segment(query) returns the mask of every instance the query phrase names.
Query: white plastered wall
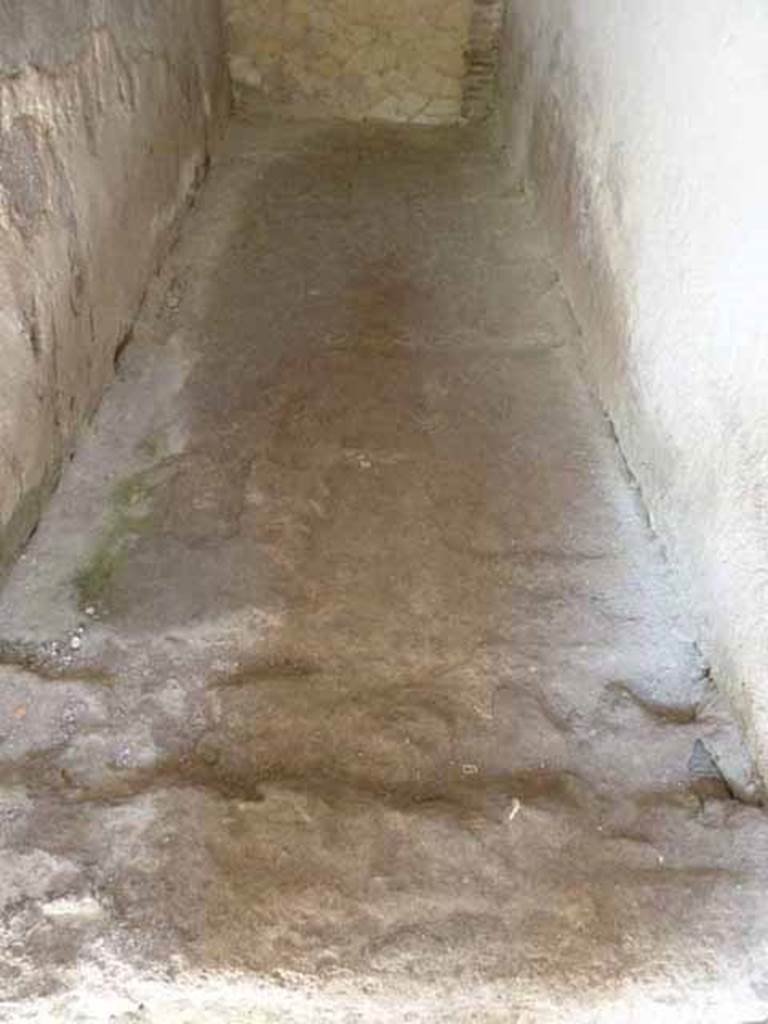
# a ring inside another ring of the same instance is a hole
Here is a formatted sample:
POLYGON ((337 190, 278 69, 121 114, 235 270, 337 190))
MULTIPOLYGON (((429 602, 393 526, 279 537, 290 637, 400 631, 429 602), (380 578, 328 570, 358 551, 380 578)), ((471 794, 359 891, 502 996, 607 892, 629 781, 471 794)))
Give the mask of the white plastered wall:
POLYGON ((740 713, 765 778, 768 774, 768 5, 760 0, 509 0, 503 49, 502 110, 512 158, 526 173, 560 248, 564 277, 581 324, 587 362, 657 527, 677 567, 714 673, 740 713))

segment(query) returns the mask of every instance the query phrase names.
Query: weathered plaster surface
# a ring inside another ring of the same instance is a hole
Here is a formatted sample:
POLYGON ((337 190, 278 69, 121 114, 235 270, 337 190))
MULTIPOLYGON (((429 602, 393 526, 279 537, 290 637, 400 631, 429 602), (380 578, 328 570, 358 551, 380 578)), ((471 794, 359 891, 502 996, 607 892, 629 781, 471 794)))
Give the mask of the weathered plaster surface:
POLYGON ((230 36, 232 74, 235 81, 255 87, 270 99, 300 108, 352 119, 369 118, 421 122, 448 122, 458 120, 461 114, 462 92, 472 1, 464 0, 372 0, 225 0, 230 36))
POLYGON ((228 104, 221 16, 216 0, 156 0, 75 0, 71 2, 4 0, 0 4, 0 438, 0 565, 8 562, 29 533, 79 427, 92 414, 112 373, 114 354, 128 333, 148 280, 170 241, 177 216, 206 166, 210 144, 228 104))
POLYGON ((566 282, 583 327, 584 349, 606 406, 659 529, 678 567, 700 623, 701 639, 716 674, 740 711, 765 774, 768 766, 768 344, 764 298, 768 248, 767 146, 762 126, 768 106, 768 8, 745 0, 724 5, 710 0, 682 0, 673 4, 604 0, 531 3, 511 0, 504 46, 505 113, 512 156, 529 175, 558 242, 566 282))

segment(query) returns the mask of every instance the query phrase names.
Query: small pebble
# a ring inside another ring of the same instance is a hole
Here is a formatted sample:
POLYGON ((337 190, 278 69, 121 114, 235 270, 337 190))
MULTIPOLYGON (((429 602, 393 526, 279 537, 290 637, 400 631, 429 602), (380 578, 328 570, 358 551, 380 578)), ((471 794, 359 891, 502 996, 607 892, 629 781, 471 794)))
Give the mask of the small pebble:
POLYGON ((95 606, 90 605, 84 609, 85 614, 90 617, 94 616, 96 611, 95 606))
POLYGON ((113 767, 124 770, 129 768, 132 766, 133 758, 131 748, 128 746, 124 746, 117 751, 111 760, 113 767))
POLYGON ((73 650, 79 650, 82 645, 82 639, 79 635, 75 635, 71 637, 69 646, 73 650))

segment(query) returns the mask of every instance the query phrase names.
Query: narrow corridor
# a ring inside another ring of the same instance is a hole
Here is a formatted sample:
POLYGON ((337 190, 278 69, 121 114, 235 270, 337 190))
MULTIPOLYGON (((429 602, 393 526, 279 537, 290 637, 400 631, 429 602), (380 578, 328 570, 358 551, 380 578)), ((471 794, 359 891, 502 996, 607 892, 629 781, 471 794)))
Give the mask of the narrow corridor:
POLYGON ((530 203, 483 130, 285 122, 256 109, 241 113, 121 356, 118 377, 0 598, 2 720, 12 723, 0 753, 1 908, 0 1021, 303 1021, 600 1022, 653 1021, 747 1021, 768 1008, 768 979, 753 958, 768 938, 768 838, 749 764, 677 606, 671 576, 603 415, 579 373, 577 331, 530 203))

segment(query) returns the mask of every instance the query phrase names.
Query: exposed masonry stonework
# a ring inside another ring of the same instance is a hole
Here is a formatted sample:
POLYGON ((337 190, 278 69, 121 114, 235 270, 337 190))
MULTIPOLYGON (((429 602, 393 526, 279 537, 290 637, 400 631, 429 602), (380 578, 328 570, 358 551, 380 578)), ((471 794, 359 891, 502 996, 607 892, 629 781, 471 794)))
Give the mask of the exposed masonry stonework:
POLYGON ((0 571, 13 557, 30 532, 84 421, 93 413, 112 375, 115 352, 128 336, 148 282, 167 249, 179 214, 207 165, 209 146, 229 108, 223 26, 218 0, 81 0, 70 3, 0 1, 0 447, 0 571))
POLYGON ((461 118, 472 0, 324 0, 225 0, 229 27, 232 75, 236 82, 253 86, 270 100, 311 111, 352 119, 368 118, 429 123, 453 122, 461 118))
POLYGON ((504 14, 505 0, 474 0, 467 48, 465 53, 466 73, 463 92, 462 115, 467 120, 482 119, 490 114, 494 106, 501 35, 504 14))

